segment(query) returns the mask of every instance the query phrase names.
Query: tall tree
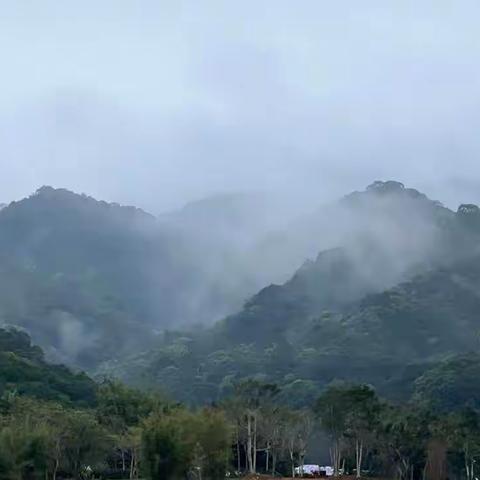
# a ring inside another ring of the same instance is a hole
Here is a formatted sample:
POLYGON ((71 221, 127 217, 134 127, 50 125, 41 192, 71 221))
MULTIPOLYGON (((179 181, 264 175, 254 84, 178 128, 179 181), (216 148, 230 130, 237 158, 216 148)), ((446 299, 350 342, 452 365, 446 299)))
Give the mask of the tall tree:
POLYGON ((243 414, 246 430, 246 446, 247 466, 249 473, 256 473, 257 452, 258 444, 258 433, 259 419, 264 408, 271 403, 272 399, 279 393, 278 385, 266 383, 251 379, 249 379, 240 383, 235 386, 235 394, 239 399, 243 406, 243 414))
POLYGON ((345 397, 342 403, 346 409, 346 417, 345 421, 346 435, 353 441, 355 452, 356 477, 360 479, 364 459, 368 449, 371 445, 375 437, 375 430, 379 421, 379 416, 381 408, 380 402, 374 390, 370 387, 366 385, 355 385, 344 389, 343 396, 345 397))
POLYGON ((325 390, 316 403, 314 410, 320 421, 322 427, 329 437, 331 441, 330 455, 335 477, 340 474, 341 462, 345 446, 348 409, 349 400, 345 393, 345 386, 341 385, 334 385, 325 390))
POLYGON ((169 480, 175 480, 185 474, 188 468, 188 454, 187 447, 182 441, 182 431, 181 426, 175 417, 157 414, 148 419, 145 423, 142 435, 142 459, 141 464, 143 475, 150 480, 162 479, 169 480))
POLYGON ((292 477, 295 477, 295 463, 297 462, 301 473, 303 476, 304 461, 307 451, 308 444, 313 428, 313 415, 307 410, 303 410, 299 411, 284 411, 283 424, 283 431, 285 444, 289 455, 292 477))
POLYGON ((383 409, 378 432, 379 444, 384 450, 386 463, 395 467, 397 478, 401 480, 412 479, 420 475, 425 471, 427 446, 431 438, 430 426, 434 420, 431 412, 408 405, 399 407, 390 406, 383 409))
POLYGON ((479 414, 475 411, 471 409, 465 409, 449 416, 448 421, 448 435, 451 445, 462 454, 465 474, 467 480, 472 480, 476 478, 475 471, 475 465, 480 459, 480 421, 479 414))

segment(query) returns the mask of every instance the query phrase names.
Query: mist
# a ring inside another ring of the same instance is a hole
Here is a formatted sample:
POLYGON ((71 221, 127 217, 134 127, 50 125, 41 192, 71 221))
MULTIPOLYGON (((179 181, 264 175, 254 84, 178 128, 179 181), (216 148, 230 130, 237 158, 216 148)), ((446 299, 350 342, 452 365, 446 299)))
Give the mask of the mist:
MULTIPOLYGON (((36 215, 26 216, 32 231, 19 229, 5 244, 18 250, 19 264, 34 270, 41 264, 54 279, 64 267, 58 257, 49 266, 42 257, 52 258, 48 243, 64 237, 76 245, 65 257, 83 259, 68 273, 92 311, 50 311, 60 350, 80 355, 82 344, 103 342, 103 333, 90 331, 98 318, 96 292, 91 283, 82 291, 89 274, 99 282, 120 282, 113 296, 128 297, 133 304, 111 307, 116 315, 124 315, 129 332, 139 321, 156 331, 197 323, 209 325, 241 309, 247 300, 267 285, 287 283, 306 262, 321 263, 320 252, 341 247, 364 282, 361 293, 388 288, 436 262, 444 251, 435 203, 420 195, 418 191, 454 210, 441 210, 448 220, 460 203, 480 203, 479 128, 480 75, 477 20, 480 8, 476 2, 406 2, 388 5, 381 1, 324 3, 309 0, 294 6, 288 1, 201 2, 105 1, 66 5, 47 0, 41 6, 22 1, 4 7, 0 23, 0 57, 3 72, 0 93, 0 157, 1 177, 0 204, 27 197, 43 184, 87 194, 99 200, 140 207, 155 217, 132 222, 122 212, 112 225, 105 204, 75 200, 61 191, 48 194, 45 222, 50 222, 51 211, 69 198, 63 222, 73 222, 66 235, 62 224, 36 225, 36 215), (368 195, 366 203, 340 199, 351 192, 362 191, 375 180, 394 180, 416 189, 415 193, 402 187, 387 198, 368 195), (117 234, 110 250, 103 241, 117 234), (99 267, 100 250, 108 260, 99 267), (95 217, 99 233, 90 231, 95 217), (128 235, 118 227, 124 220, 128 235), (122 259, 115 263, 112 251, 122 259)), ((9 208, 3 218, 16 216, 9 208)))
POLYGON ((0 38, 3 77, 0 92, 0 162, 3 180, 0 201, 6 202, 26 196, 43 184, 63 187, 111 201, 136 205, 156 214, 179 208, 185 203, 218 193, 264 191, 288 197, 291 202, 320 204, 367 185, 376 179, 397 179, 453 206, 465 201, 479 201, 478 176, 479 73, 477 20, 480 7, 474 1, 386 4, 382 2, 337 2, 330 4, 307 1, 293 7, 286 1, 228 3, 212 1, 198 2, 84 2, 74 6, 46 0, 41 6, 22 1, 3 7, 0 38))

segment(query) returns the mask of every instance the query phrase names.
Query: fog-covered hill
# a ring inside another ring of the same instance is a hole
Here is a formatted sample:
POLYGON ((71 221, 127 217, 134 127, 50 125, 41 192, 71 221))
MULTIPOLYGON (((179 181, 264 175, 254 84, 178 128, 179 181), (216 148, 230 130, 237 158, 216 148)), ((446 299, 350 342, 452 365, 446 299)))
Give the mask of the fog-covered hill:
POLYGON ((391 397, 405 396, 412 391, 416 379, 442 358, 478 349, 480 298, 479 209, 473 205, 462 205, 456 213, 416 192, 395 183, 376 183, 365 192, 346 197, 341 203, 347 203, 350 217, 355 223, 355 233, 345 238, 343 246, 320 253, 314 261, 307 261, 285 284, 267 286, 245 303, 244 308, 208 329, 187 330, 165 334, 156 348, 128 360, 128 364, 106 364, 105 368, 138 385, 160 384, 184 400, 215 401, 230 391, 236 381, 250 376, 282 384, 285 392, 295 390, 297 398, 314 397, 322 386, 336 379, 372 383, 391 397), (385 229, 380 228, 382 218, 385 229))
MULTIPOLYGON (((378 321, 373 314, 386 295, 401 296, 406 308, 428 308, 420 315, 439 317, 434 309, 437 288, 443 302, 449 298, 446 291, 465 290, 467 283, 475 293, 474 272, 466 272, 465 266, 475 268, 480 214, 475 205, 463 205, 456 213, 397 182, 376 182, 363 191, 350 194, 337 202, 322 207, 310 206, 302 208, 313 213, 294 216, 292 207, 263 195, 223 195, 188 204, 185 208, 157 218, 137 208, 103 202, 65 190, 43 187, 30 197, 10 204, 0 211, 0 321, 25 328, 46 351, 49 358, 88 368, 120 362, 126 357, 167 345, 163 330, 203 331, 185 337, 211 338, 199 347, 206 355, 221 348, 253 348, 256 354, 277 344, 295 356, 300 345, 329 352, 346 343, 358 350, 377 351, 378 347, 363 344, 358 337, 387 338, 391 325, 381 335, 382 324, 395 321, 383 314, 378 321), (430 282, 421 299, 414 296, 423 283, 430 282), (367 333, 360 334, 357 327, 366 324, 367 333), (188 327, 199 324, 213 327, 188 327)), ((416 332, 411 324, 412 340, 425 338, 428 355, 443 352, 445 338, 459 339, 453 331, 431 331, 416 332)), ((456 304, 442 307, 442 322, 447 326, 457 310, 456 304)), ((388 353, 417 352, 424 347, 400 343, 388 353)), ((456 348, 468 343, 461 335, 456 348)), ((470 304, 466 301, 458 306, 459 312, 470 304)), ((261 360, 258 373, 264 373, 261 360)))
POLYGON ((143 343, 155 316, 153 300, 157 297, 151 277, 151 266, 161 261, 164 271, 168 270, 168 240, 163 238, 158 241, 153 217, 138 209, 102 202, 64 190, 43 187, 30 197, 21 201, 12 203, 0 211, 0 318, 3 323, 23 326, 55 358, 86 366, 143 343))
POLYGON ((225 195, 189 204, 183 209, 157 218, 139 209, 100 201, 62 189, 42 187, 30 197, 11 203, 0 211, 0 323, 25 327, 45 349, 50 358, 89 368, 95 367, 99 362, 148 348, 157 332, 167 327, 177 327, 197 323, 211 323, 240 307, 245 299, 263 285, 257 269, 244 262, 245 253, 269 228, 266 219, 271 208, 263 195, 225 195))

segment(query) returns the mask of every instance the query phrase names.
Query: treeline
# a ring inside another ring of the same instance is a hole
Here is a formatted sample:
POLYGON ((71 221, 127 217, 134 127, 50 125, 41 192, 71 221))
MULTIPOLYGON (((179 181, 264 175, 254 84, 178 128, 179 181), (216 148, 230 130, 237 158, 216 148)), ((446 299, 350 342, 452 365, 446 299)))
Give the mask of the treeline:
POLYGON ((347 473, 365 476, 410 480, 475 479, 476 462, 480 460, 480 416, 475 409, 462 408, 457 411, 441 412, 421 403, 393 405, 379 398, 373 389, 365 385, 336 384, 327 388, 309 408, 295 410, 279 402, 280 390, 276 385, 248 379, 236 385, 234 394, 221 404, 194 410, 168 401, 159 394, 138 392, 114 381, 106 381, 98 387, 95 406, 83 408, 69 404, 42 400, 6 391, 0 400, 0 479, 16 480, 114 478, 178 480, 216 480, 251 473, 266 473, 272 475, 297 476, 308 456, 309 462, 319 463, 320 459, 312 456, 312 452, 322 440, 328 439, 330 460, 336 475, 347 473))
POLYGON ((182 478, 196 471, 205 478, 223 478, 228 467, 231 447, 231 432, 223 410, 216 408, 206 408, 193 412, 179 405, 166 401, 161 395, 139 392, 114 381, 106 381, 98 387, 95 407, 80 408, 64 403, 41 400, 11 392, 5 392, 0 401, 0 479, 11 480, 38 480, 111 478, 134 479, 142 478, 157 479, 182 478))
POLYGON ((347 470, 355 472, 358 478, 365 471, 372 475, 403 480, 443 480, 449 478, 473 480, 475 476, 476 463, 480 458, 480 418, 477 410, 458 404, 456 410, 444 411, 432 407, 430 403, 416 402, 400 405, 392 405, 379 398, 373 389, 364 385, 339 385, 330 387, 323 393, 314 406, 314 411, 322 429, 329 437, 331 444, 331 461, 336 473, 347 470))
MULTIPOLYGON (((360 477, 364 476, 410 480, 475 479, 476 463, 480 460, 480 420, 479 411, 458 403, 454 409, 442 410, 424 398, 419 397, 406 404, 394 405, 380 398, 372 388, 366 385, 334 384, 324 390, 318 399, 308 408, 292 410, 275 402, 279 392, 278 386, 251 381, 246 381, 238 385, 234 396, 224 403, 223 407, 230 422, 234 427, 236 468, 239 472, 279 474, 296 477, 295 467, 302 469, 306 458, 322 437, 328 437, 330 462, 336 476, 348 473, 360 477)), ((310 455, 309 461, 319 462, 310 455)))

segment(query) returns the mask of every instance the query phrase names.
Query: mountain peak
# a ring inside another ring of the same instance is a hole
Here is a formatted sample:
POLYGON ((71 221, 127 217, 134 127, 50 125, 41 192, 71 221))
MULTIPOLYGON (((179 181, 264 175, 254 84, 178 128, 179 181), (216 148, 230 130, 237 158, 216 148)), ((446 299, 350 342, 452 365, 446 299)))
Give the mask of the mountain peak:
POLYGON ((473 204, 461 204, 458 208, 457 212, 458 214, 467 215, 479 215, 480 211, 480 209, 477 205, 473 204))
POLYGON ((392 180, 382 181, 378 180, 367 186, 367 187, 364 193, 371 194, 386 196, 395 195, 409 197, 407 198, 426 200, 435 203, 439 204, 439 202, 433 201, 429 199, 426 195, 413 188, 407 188, 403 183, 396 181, 392 180))
POLYGON ((45 209, 58 212, 62 210, 73 212, 96 215, 109 216, 113 215, 119 218, 132 219, 146 219, 153 220, 155 217, 141 209, 133 206, 126 206, 113 202, 108 202, 96 199, 83 193, 80 194, 64 188, 56 188, 48 185, 44 185, 38 189, 31 195, 18 201, 14 201, 2 208, 2 214, 8 215, 14 209, 18 214, 18 209, 29 211, 30 208, 45 209))
POLYGON ((403 183, 391 180, 384 181, 376 180, 365 189, 368 191, 373 191, 377 193, 388 193, 397 192, 405 190, 405 187, 403 183))
POLYGON ((436 200, 432 200, 425 194, 413 188, 409 188, 400 182, 392 180, 383 181, 377 180, 371 184, 363 191, 355 191, 345 196, 342 200, 354 205, 358 201, 363 202, 365 199, 369 204, 371 200, 385 199, 389 202, 391 200, 398 201, 419 202, 425 206, 436 208, 445 208, 442 203, 436 200))

